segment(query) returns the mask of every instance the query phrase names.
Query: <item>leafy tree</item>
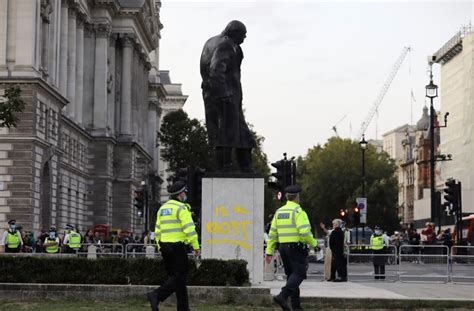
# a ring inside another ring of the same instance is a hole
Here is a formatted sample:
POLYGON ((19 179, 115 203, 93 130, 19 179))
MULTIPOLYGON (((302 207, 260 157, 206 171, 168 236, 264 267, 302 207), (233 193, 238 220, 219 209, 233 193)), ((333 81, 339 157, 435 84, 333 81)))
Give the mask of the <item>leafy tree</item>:
POLYGON ((268 179, 271 173, 271 170, 268 164, 268 160, 267 156, 263 151, 263 143, 265 139, 264 137, 258 135, 251 127, 252 132, 256 140, 257 147, 252 151, 252 161, 254 169, 257 173, 261 174, 264 178, 265 185, 264 190, 264 222, 272 221, 270 217, 275 211, 278 206, 278 203, 275 198, 274 191, 268 187, 268 179))
POLYGON ((163 159, 169 163, 169 170, 174 174, 181 168, 191 166, 200 167, 208 170, 212 168, 214 162, 212 159, 213 152, 208 142, 206 128, 196 119, 190 119, 185 111, 179 110, 168 113, 164 118, 158 136, 160 142, 164 147, 163 151, 161 155, 163 159))
POLYGON ((21 97, 21 90, 18 86, 13 86, 5 90, 5 94, 6 102, 0 102, 0 127, 6 127, 10 128, 12 127, 16 127, 19 120, 17 114, 22 112, 25 108, 25 104, 21 97))
MULTIPOLYGON (((318 145, 309 150, 307 155, 298 159, 299 183, 303 187, 302 203, 312 219, 313 223, 318 223, 322 221, 326 223, 337 216, 340 209, 350 209, 355 203, 355 198, 361 196, 361 151, 358 143, 350 140, 333 137, 323 146, 318 145)), ((393 162, 386 153, 380 153, 370 144, 365 152, 366 193, 368 200, 368 210, 367 221, 368 225, 378 224, 386 229, 395 228, 398 222, 396 208, 398 193, 397 184, 394 175, 396 167, 393 162)))

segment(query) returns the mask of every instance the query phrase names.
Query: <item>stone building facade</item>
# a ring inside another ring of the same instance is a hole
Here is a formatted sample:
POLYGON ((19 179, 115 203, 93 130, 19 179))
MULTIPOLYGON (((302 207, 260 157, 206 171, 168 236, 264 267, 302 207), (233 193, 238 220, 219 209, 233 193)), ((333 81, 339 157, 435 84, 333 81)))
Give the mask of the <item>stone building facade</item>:
POLYGON ((462 183, 462 204, 463 212, 467 214, 474 214, 474 115, 474 77, 472 73, 474 68, 474 30, 471 25, 463 27, 435 53, 436 61, 441 66, 441 76, 439 82, 440 92, 441 116, 449 111, 448 126, 441 131, 441 143, 440 148, 443 154, 452 154, 452 161, 442 162, 442 173, 445 179, 454 178, 462 183))
POLYGON ((70 222, 84 231, 98 223, 139 233, 143 230, 153 211, 141 219, 133 205, 134 192, 144 180, 149 190, 150 207, 159 199, 159 152, 157 140, 162 108, 179 97, 183 105, 186 98, 181 92, 180 85, 161 83, 159 67, 159 40, 162 27, 159 16, 161 4, 159 0, 0 0, 0 90, 16 85, 21 88, 26 107, 16 128, 0 128, 0 229, 6 228, 8 219, 15 218, 20 225, 29 230, 46 229, 52 224, 61 227, 70 222), (172 94, 167 93, 170 86, 175 88, 172 94))
MULTIPOLYGON (((417 228, 423 227, 426 221, 431 220, 430 199, 430 149, 429 126, 430 119, 428 112, 429 109, 425 105, 420 119, 415 126, 406 124, 384 134, 384 149, 396 163, 399 191, 398 202, 399 208, 398 215, 402 224, 414 223, 417 228)), ((438 161, 435 166, 435 185, 439 192, 443 187, 443 181, 441 177, 441 165, 438 161)), ((438 128, 435 131, 435 153, 440 154, 439 150, 440 132, 438 128)), ((435 122, 435 126, 439 125, 436 117, 435 122)))

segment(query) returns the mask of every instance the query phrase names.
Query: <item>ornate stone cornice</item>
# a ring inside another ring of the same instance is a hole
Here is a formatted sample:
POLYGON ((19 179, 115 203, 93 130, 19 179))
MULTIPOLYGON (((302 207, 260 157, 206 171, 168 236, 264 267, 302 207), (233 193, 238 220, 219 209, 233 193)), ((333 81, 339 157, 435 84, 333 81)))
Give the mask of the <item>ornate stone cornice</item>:
POLYGON ((104 38, 110 37, 109 36, 111 32, 111 25, 107 23, 99 22, 101 23, 94 23, 94 29, 97 37, 104 38))
POLYGON ((84 27, 84 36, 89 38, 93 37, 94 31, 94 25, 88 22, 85 22, 84 27))
POLYGON ((87 21, 87 15, 83 12, 78 10, 76 20, 77 23, 76 27, 80 28, 84 27, 84 25, 87 21))
POLYGON ((78 12, 78 5, 75 3, 70 3, 68 7, 68 18, 73 18, 75 19, 78 12))
POLYGON ((135 46, 135 42, 136 40, 134 35, 132 34, 121 34, 119 35, 122 45, 125 47, 133 47, 135 46))
POLYGON ((46 23, 50 23, 50 14, 52 13, 52 9, 51 0, 42 0, 41 3, 41 15, 42 21, 46 23))

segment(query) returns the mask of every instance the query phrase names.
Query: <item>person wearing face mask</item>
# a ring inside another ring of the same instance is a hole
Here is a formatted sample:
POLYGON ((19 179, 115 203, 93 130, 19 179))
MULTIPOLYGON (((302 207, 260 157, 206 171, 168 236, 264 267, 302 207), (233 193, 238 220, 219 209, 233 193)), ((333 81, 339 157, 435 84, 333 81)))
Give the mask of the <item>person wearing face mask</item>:
POLYGON ((57 235, 57 230, 55 226, 51 226, 49 230, 49 235, 45 238, 44 245, 44 249, 46 253, 52 254, 59 253, 59 247, 60 241, 58 236, 57 235))
POLYGON ((389 244, 389 239, 383 232, 379 226, 374 226, 374 232, 370 239, 370 243, 372 251, 375 256, 373 256, 373 260, 374 270, 375 279, 385 279, 385 272, 386 256, 382 255, 386 253, 386 248, 389 244))
POLYGON ((169 278, 157 289, 146 294, 150 303, 152 311, 159 311, 158 307, 159 303, 167 299, 171 294, 176 293, 178 311, 189 311, 187 290, 186 286, 188 261, 187 250, 190 245, 193 248, 195 256, 198 257, 200 252, 198 237, 191 214, 186 204, 187 198, 187 193, 186 185, 183 181, 179 181, 167 188, 171 198, 165 204, 161 206, 157 213, 155 229, 155 239, 162 255, 166 270, 169 278))
POLYGON ((16 220, 13 219, 8 222, 9 226, 9 229, 3 233, 2 241, 1 241, 3 246, 4 244, 5 248, 5 252, 8 253, 19 253, 21 248, 23 245, 23 241, 21 237, 21 234, 19 230, 17 230, 16 220))

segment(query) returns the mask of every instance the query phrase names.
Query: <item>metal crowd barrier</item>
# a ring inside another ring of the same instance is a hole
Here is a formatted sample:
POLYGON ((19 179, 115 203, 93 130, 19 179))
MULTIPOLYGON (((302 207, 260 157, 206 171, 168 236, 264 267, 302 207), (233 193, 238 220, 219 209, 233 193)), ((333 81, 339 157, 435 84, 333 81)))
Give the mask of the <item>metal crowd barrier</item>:
POLYGON ((137 243, 130 243, 125 245, 125 254, 124 254, 126 258, 134 258, 145 257, 152 258, 157 257, 159 256, 159 252, 156 244, 146 244, 148 245, 137 243))
POLYGON ((474 283, 474 246, 452 246, 451 249, 450 278, 452 282, 457 283, 474 283))
POLYGON ((123 245, 114 243, 95 243, 91 244, 87 243, 82 245, 76 253, 78 257, 96 258, 103 257, 124 257, 124 249, 123 245))
POLYGON ((394 245, 385 246, 384 250, 376 251, 372 250, 371 245, 363 244, 356 245, 350 245, 346 247, 348 279, 352 281, 366 281, 369 279, 384 279, 394 281, 398 280, 397 250, 394 245), (383 270, 375 272, 375 264, 383 267, 383 270))
POLYGON ((308 280, 319 281, 324 281, 325 272, 324 259, 326 251, 326 247, 324 246, 324 242, 322 243, 317 243, 320 247, 320 251, 311 250, 309 254, 308 259, 309 263, 318 263, 315 265, 309 265, 307 272, 307 278, 308 280))
POLYGON ((449 281, 449 247, 442 245, 401 245, 399 251, 399 279, 403 282, 426 280, 445 283, 449 281))

